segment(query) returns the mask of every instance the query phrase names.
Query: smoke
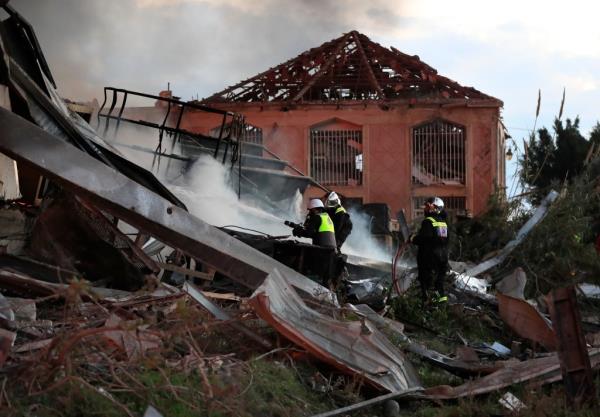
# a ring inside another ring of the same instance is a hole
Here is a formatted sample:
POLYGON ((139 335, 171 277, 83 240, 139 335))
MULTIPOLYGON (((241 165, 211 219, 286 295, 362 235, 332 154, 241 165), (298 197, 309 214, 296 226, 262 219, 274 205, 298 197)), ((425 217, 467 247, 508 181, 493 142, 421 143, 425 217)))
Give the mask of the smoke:
POLYGON ((199 158, 181 180, 170 188, 186 205, 191 213, 210 224, 218 227, 227 226, 236 226, 275 236, 290 235, 292 230, 283 224, 284 220, 301 221, 301 208, 302 196, 298 191, 293 198, 277 203, 277 210, 270 207, 262 206, 239 200, 237 195, 232 186, 231 175, 226 165, 223 165, 210 156, 206 155, 199 158))
MULTIPOLYGON (((122 121, 118 124, 116 120, 100 117, 99 121, 94 115, 90 121, 90 125, 102 139, 109 144, 126 159, 151 172, 164 184, 170 184, 181 179, 192 162, 184 159, 180 143, 176 141, 174 136, 167 133, 163 133, 162 144, 158 129, 122 121), (155 151, 161 142, 162 155, 157 155, 155 151), (172 155, 177 157, 170 157, 172 155)), ((165 115, 156 118, 161 122, 165 115)), ((144 117, 145 120, 155 120, 151 117, 144 117)))
MULTIPOLYGON (((278 202, 276 210, 266 204, 262 205, 256 200, 249 201, 239 200, 233 187, 230 172, 226 166, 207 155, 199 158, 182 180, 171 186, 171 191, 184 202, 192 214, 214 226, 234 226, 250 229, 250 233, 264 233, 274 236, 291 235, 291 229, 283 224, 284 220, 289 220, 299 223, 303 222, 306 212, 303 202, 302 196, 299 191, 290 199, 278 202)), ((371 220, 366 214, 350 211, 353 224, 352 233, 343 247, 343 252, 363 257, 386 261, 390 261, 391 255, 385 247, 376 241, 370 231, 370 224, 371 220)), ((294 238, 307 243, 311 243, 309 239, 294 238)))
POLYGON ((343 252, 354 255, 388 262, 391 261, 392 254, 383 244, 377 241, 371 233, 371 217, 364 213, 354 210, 349 210, 353 227, 352 232, 343 246, 343 252))
POLYGON ((167 82, 171 82, 174 93, 186 100, 193 96, 206 97, 231 85, 291 58, 308 49, 319 45, 352 29, 359 29, 370 35, 399 26, 398 5, 379 0, 369 2, 324 0, 265 0, 257 2, 244 2, 236 0, 59 0, 51 1, 29 0, 13 0, 10 4, 33 25, 62 95, 77 100, 88 100, 101 97, 103 86, 114 86, 149 92, 157 92, 166 88, 167 82))

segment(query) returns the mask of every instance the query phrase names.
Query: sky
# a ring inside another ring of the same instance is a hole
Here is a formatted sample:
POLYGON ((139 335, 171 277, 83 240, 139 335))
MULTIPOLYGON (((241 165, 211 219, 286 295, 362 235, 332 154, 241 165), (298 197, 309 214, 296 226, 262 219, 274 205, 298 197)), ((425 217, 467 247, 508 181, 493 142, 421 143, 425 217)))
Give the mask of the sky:
POLYGON ((410 55, 417 55, 444 76, 498 98, 504 102, 503 119, 510 135, 520 144, 534 126, 538 91, 541 90, 541 106, 537 127, 550 126, 559 109, 564 87, 566 91, 563 118, 580 116, 582 133, 587 134, 600 118, 600 50, 600 3, 580 0, 563 1, 505 0, 501 2, 457 0, 164 0, 10 0, 11 4, 33 25, 63 97, 79 100, 101 99, 103 86, 112 86, 153 93, 165 89, 169 81, 174 94, 185 100, 205 97, 278 64, 351 30, 357 30, 386 47, 392 46, 410 55))

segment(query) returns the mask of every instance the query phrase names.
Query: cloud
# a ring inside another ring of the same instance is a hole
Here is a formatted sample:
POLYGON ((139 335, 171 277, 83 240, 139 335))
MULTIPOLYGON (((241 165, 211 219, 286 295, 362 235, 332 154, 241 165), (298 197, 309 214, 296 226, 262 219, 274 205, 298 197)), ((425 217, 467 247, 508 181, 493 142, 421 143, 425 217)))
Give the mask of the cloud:
POLYGON ((156 93, 170 82, 176 94, 188 99, 196 95, 203 97, 287 60, 304 51, 353 29, 378 32, 393 27, 400 21, 403 1, 389 2, 378 0, 367 2, 356 0, 339 1, 335 0, 267 0, 252 2, 236 0, 107 0, 102 2, 90 0, 59 0, 53 1, 21 0, 13 4, 33 25, 64 96, 85 99, 102 96, 102 87, 109 85, 156 93))
POLYGON ((457 0, 450 2, 442 2, 434 0, 424 0, 411 3, 411 7, 406 9, 407 16, 420 20, 431 36, 438 36, 442 33, 462 34, 466 37, 494 45, 510 42, 514 48, 526 48, 532 54, 557 54, 563 57, 600 57, 600 27, 597 23, 597 17, 600 13, 600 4, 583 0, 574 0, 567 3, 555 0, 539 1, 506 0, 501 2, 478 2, 467 0, 457 0))
POLYGON ((559 106, 563 85, 567 88, 566 115, 581 115, 583 126, 592 125, 599 116, 593 104, 600 101, 599 87, 600 59, 600 25, 596 24, 600 3, 576 0, 570 2, 506 0, 502 2, 415 0, 343 0, 267 0, 257 1, 235 0, 14 0, 10 3, 33 24, 63 96, 79 99, 101 98, 103 86, 109 85, 154 93, 164 89, 169 81, 175 94, 187 100, 194 96, 205 97, 278 64, 355 28, 386 47, 393 46, 410 55, 416 54, 442 74, 502 99, 505 104, 504 116, 507 126, 532 127, 537 90, 542 89, 544 119, 537 124, 549 125, 559 106))
POLYGON ((587 73, 581 74, 562 74, 557 77, 557 82, 565 86, 566 90, 572 92, 590 92, 597 91, 600 87, 600 77, 587 73))

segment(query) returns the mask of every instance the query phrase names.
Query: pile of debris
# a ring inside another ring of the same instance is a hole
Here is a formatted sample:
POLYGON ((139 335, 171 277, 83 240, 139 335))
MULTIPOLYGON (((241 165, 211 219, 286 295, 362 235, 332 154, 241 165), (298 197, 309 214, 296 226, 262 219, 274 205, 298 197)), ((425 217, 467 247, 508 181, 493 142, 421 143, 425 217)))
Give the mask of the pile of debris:
MULTIPOLYGON (((399 415, 399 400, 408 411, 424 401, 436 407, 440 402, 491 393, 528 381, 539 385, 565 379, 568 399, 578 405, 594 397, 591 370, 600 360, 600 349, 588 346, 577 307, 574 290, 556 290, 536 306, 524 300, 525 274, 519 270, 495 285, 496 295, 482 274, 501 264, 545 215, 559 195, 552 191, 512 240, 494 256, 475 266, 454 265, 452 305, 434 312, 415 311, 410 292, 395 295, 390 308, 379 304, 378 311, 360 302, 372 294, 391 296, 389 280, 356 280, 354 304, 340 305, 336 293, 303 274, 305 265, 276 259, 289 243, 260 250, 248 244, 249 236, 223 231, 198 219, 151 173, 133 164, 95 133, 79 115, 67 108, 56 92, 54 81, 30 25, 10 7, 3 5, 10 18, 0 23, 0 145, 3 187, 12 193, 0 211, 0 404, 13 415, 79 415, 92 409, 104 415, 312 415, 326 416, 345 415, 385 403, 386 415, 399 415), (433 328, 422 318, 432 317, 439 327, 452 316, 466 322, 469 316, 496 329, 510 328, 510 348, 497 341, 472 340, 433 328), (462 341, 456 354, 436 351, 419 340, 425 331, 430 339, 462 341), (424 382, 425 363, 449 376, 454 385, 424 382), (371 398, 360 402, 357 394, 371 398)), ((526 407, 515 395, 504 393, 499 404, 513 411, 526 407)), ((400 289, 410 288, 411 275, 402 274, 400 289)), ((391 263, 383 263, 386 278, 396 275, 391 263)), ((592 335, 590 341, 595 347, 598 338, 592 335)))

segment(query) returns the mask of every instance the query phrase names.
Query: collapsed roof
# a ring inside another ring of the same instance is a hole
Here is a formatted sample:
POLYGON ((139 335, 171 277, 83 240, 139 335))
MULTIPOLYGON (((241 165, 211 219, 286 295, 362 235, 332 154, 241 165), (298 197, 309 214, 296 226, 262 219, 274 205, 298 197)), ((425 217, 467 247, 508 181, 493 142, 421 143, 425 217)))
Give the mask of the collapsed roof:
POLYGON ((461 101, 472 102, 484 100, 489 101, 498 106, 502 106, 502 102, 471 87, 465 87, 446 77, 439 75, 436 70, 420 60, 418 56, 407 55, 392 47, 388 49, 372 41, 366 36, 356 31, 351 31, 318 47, 309 50, 288 61, 210 96, 203 102, 286 102, 290 103, 313 102, 422 100, 461 101))

